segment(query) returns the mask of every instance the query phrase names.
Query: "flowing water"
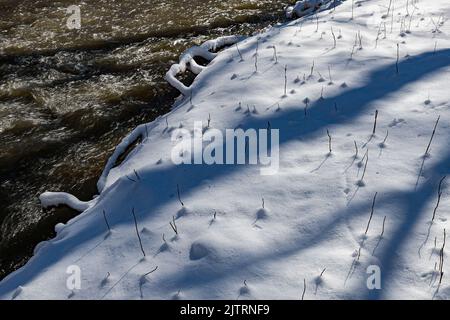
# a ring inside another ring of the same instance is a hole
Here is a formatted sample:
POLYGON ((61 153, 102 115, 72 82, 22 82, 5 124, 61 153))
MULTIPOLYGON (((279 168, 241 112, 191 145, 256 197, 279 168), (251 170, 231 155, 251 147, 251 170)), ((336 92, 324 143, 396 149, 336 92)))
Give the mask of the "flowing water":
MULTIPOLYGON (((67 191, 86 201, 97 193, 96 182, 107 159, 118 142, 138 124, 150 121, 169 110, 173 100, 180 94, 163 80, 164 74, 186 48, 221 35, 238 34, 250 34, 283 18, 283 9, 288 1, 264 0, 87 0, 83 1, 69 0, 52 1, 44 0, 0 0, 0 279, 19 267, 29 259, 36 244, 54 236, 54 224, 64 222, 78 214, 67 208, 40 209, 38 195, 45 191, 67 191), (65 23, 70 15, 65 10, 71 5, 79 5, 81 15, 81 29, 70 30, 65 23)), ((192 80, 192 75, 186 75, 185 81, 192 80)))

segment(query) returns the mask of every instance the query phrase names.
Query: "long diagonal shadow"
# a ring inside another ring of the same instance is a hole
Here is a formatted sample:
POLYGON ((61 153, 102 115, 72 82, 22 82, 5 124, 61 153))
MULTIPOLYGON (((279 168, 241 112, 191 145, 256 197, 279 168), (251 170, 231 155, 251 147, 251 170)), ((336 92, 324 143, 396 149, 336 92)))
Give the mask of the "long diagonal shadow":
MULTIPOLYGON (((368 109, 371 103, 398 91, 405 86, 421 79, 450 65, 450 49, 432 53, 424 53, 413 57, 400 63, 398 68, 402 71, 400 75, 395 75, 395 65, 391 64, 374 71, 369 77, 368 83, 361 87, 349 90, 338 96, 317 102, 310 109, 310 113, 322 121, 309 121, 305 120, 302 126, 297 127, 293 130, 282 128, 288 121, 294 119, 303 119, 303 110, 282 112, 277 116, 269 119, 273 128, 277 128, 277 124, 281 126, 280 135, 280 144, 286 143, 300 136, 305 137, 311 137, 331 125, 338 125, 351 122, 368 109), (340 108, 341 117, 337 118, 330 115, 330 103, 334 101, 352 103, 340 108)), ((413 211, 406 224, 400 227, 395 234, 395 240, 390 242, 390 248, 383 251, 381 260, 384 266, 392 264, 393 255, 396 250, 396 246, 400 246, 414 222, 419 217, 420 209, 432 194, 432 190, 428 183, 415 193, 396 193, 391 196, 384 195, 384 201, 398 201, 398 199, 404 199, 410 203, 415 199, 416 205, 410 204, 407 211, 413 211)), ((194 168, 199 177, 211 178, 211 173, 215 179, 222 174, 231 174, 236 167, 223 167, 212 170, 202 167, 194 168)), ((210 282, 219 278, 228 276, 231 271, 226 269, 220 270, 202 270, 200 282, 210 282)), ((170 282, 179 285, 188 283, 193 284, 190 278, 194 270, 187 270, 186 272, 170 277, 170 282)), ((308 246, 312 241, 321 241, 313 238, 309 240, 305 239, 296 246, 283 250, 278 256, 291 254, 299 251, 308 246)), ((267 119, 261 120, 249 117, 241 126, 241 128, 264 128, 267 124, 267 119)), ((277 258, 275 254, 268 254, 246 261, 242 261, 238 266, 243 267, 256 262, 277 258)), ((326 224, 323 231, 330 230, 339 222, 334 218, 330 223, 326 224)), ((354 210, 347 209, 340 215, 355 215, 354 210)), ((197 186, 197 182, 190 181, 187 187, 191 190, 197 186)), ((385 274, 383 278, 386 282, 389 276, 385 274)), ((208 81, 208 75, 201 80, 208 81)), ((377 298, 370 295, 369 298, 377 298)))
MULTIPOLYGON (((399 66, 402 71, 401 75, 395 75, 395 65, 391 64, 373 72, 368 83, 364 86, 350 90, 331 99, 319 101, 312 106, 310 113, 322 121, 305 121, 302 126, 297 127, 293 130, 281 128, 280 144, 286 143, 300 136, 304 137, 313 136, 327 126, 351 122, 368 109, 371 103, 399 90, 410 83, 420 80, 430 74, 450 65, 450 50, 442 50, 436 54, 432 53, 425 53, 411 58, 402 62, 399 66), (351 105, 345 105, 339 111, 346 116, 337 118, 329 115, 330 105, 329 100, 351 102, 351 105)), ((176 184, 171 178, 182 182, 185 189, 192 191, 198 187, 200 182, 204 179, 218 178, 222 175, 232 174, 240 166, 194 166, 189 168, 190 173, 199 178, 194 181, 188 178, 183 178, 185 171, 182 166, 174 170, 180 172, 180 175, 167 172, 149 172, 151 181, 160 181, 164 179, 164 188, 176 184)), ((320 241, 320 236, 307 239, 299 239, 299 244, 283 250, 277 254, 266 254, 240 262, 238 267, 244 267, 253 263, 264 261, 292 254, 306 248, 309 244, 320 241)), ((232 270, 225 267, 221 270, 216 269, 212 271, 206 267, 200 270, 195 270, 195 274, 201 274, 201 278, 196 278, 198 284, 210 282, 229 275, 232 270)), ((286 124, 288 120, 297 119, 303 119, 303 110, 297 110, 286 112, 282 112, 278 115, 269 119, 273 128, 286 124)), ((178 285, 193 284, 192 275, 193 269, 189 269, 184 272, 168 277, 169 282, 178 285)), ((267 124, 267 119, 247 118, 245 122, 241 124, 240 128, 265 128, 267 124)), ((406 198, 419 199, 416 194, 406 192, 383 196, 385 202, 406 198)), ((401 245, 401 237, 405 237, 414 219, 408 220, 409 225, 405 226, 396 233, 396 245, 401 245)), ((335 216, 339 217, 358 214, 363 211, 347 208, 335 216)), ((426 185, 417 192, 422 191, 422 204, 433 194, 426 185)), ((340 220, 335 218, 325 224, 323 231, 331 230, 340 220)), ((386 264, 391 263, 391 257, 384 252, 382 260, 386 264)), ((412 218, 418 218, 420 210, 416 207, 416 213, 412 218)), ((208 81, 208 75, 201 80, 208 81)))
MULTIPOLYGON (((254 128, 267 128, 267 121, 270 120, 271 128, 280 128, 280 145, 300 137, 309 138, 317 134, 323 134, 327 127, 346 124, 355 121, 358 116, 369 113, 370 104, 398 91, 409 84, 416 82, 443 68, 450 66, 450 48, 435 52, 429 52, 410 57, 399 63, 400 74, 396 74, 396 63, 386 65, 374 71, 367 76, 368 80, 364 85, 346 91, 336 96, 318 100, 308 107, 308 117, 304 118, 304 109, 299 107, 303 103, 294 98, 274 100, 267 104, 274 105, 281 101, 285 108, 292 107, 287 111, 281 111, 270 117, 254 117, 250 116, 244 119, 240 125, 241 129, 254 128), (339 104, 339 117, 330 111, 335 103, 339 104), (285 125, 293 120, 297 120, 302 124, 294 128, 285 125)), ((213 77, 222 70, 214 70, 214 72, 206 72, 200 75, 197 84, 214 82, 213 77)), ((230 173, 235 167, 228 166, 228 170, 217 170, 218 174, 222 172, 230 173)))
MULTIPOLYGON (((428 180, 416 190, 406 191, 397 195, 395 201, 404 206, 402 220, 395 231, 381 254, 376 254, 379 258, 383 271, 381 280, 383 290, 370 290, 367 296, 368 299, 380 299, 385 289, 391 281, 389 280, 395 275, 395 271, 394 265, 401 253, 399 252, 413 229, 423 214, 430 214, 431 219, 431 212, 426 212, 423 210, 426 205, 436 197, 437 191, 437 184, 442 176, 450 174, 450 153, 427 171, 428 180)), ((427 228, 425 223, 423 229, 427 228)))
MULTIPOLYGON (((235 264, 216 264, 212 267, 204 264, 191 266, 181 272, 177 271, 157 280, 159 285, 175 291, 181 288, 192 288, 221 280, 233 276, 235 270, 242 270, 256 264, 276 261, 297 254, 311 246, 316 246, 325 240, 324 235, 329 234, 346 219, 350 217, 354 218, 368 213, 371 200, 353 206, 344 208, 329 215, 332 219, 317 222, 322 227, 307 235, 295 235, 289 238, 290 245, 276 250, 269 250, 263 253, 252 255, 247 255, 235 264)), ((424 207, 436 194, 435 182, 443 175, 449 173, 450 154, 427 171, 431 176, 428 181, 415 191, 412 185, 410 191, 403 191, 384 193, 382 198, 376 205, 381 207, 387 204, 397 203, 404 207, 403 215, 395 230, 389 238, 388 244, 383 246, 382 253, 377 255, 383 269, 382 288, 386 287, 390 279, 395 273, 393 267, 400 249, 405 242, 410 232, 421 216, 424 207)), ((377 290, 368 290, 365 282, 360 284, 358 293, 362 296, 367 292, 366 299, 379 299, 383 291, 377 290)))

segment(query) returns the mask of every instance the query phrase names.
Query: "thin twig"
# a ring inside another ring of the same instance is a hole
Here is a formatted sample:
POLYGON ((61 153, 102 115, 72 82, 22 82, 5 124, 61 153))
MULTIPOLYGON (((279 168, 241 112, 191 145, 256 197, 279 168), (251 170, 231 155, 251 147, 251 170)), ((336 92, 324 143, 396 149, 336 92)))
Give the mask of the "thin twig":
POLYGON ((169 223, 176 235, 178 235, 178 231, 175 220, 175 217, 173 216, 172 222, 169 223))
POLYGON ((442 282, 443 277, 444 273, 443 271, 444 257, 444 252, 446 241, 446 229, 444 229, 444 238, 443 245, 441 249, 440 258, 440 278, 438 288, 439 289, 442 282))
POLYGON ((425 155, 428 155, 433 139, 439 122, 440 120, 440 116, 438 116, 438 118, 436 122, 433 130, 432 135, 431 137, 425 153, 425 155))
POLYGON ((354 18, 354 0, 352 0, 351 15, 352 13, 351 20, 355 19, 354 18))
POLYGON ((137 181, 131 178, 127 175, 126 174, 126 178, 131 181, 134 182, 135 182, 137 181))
POLYGON ((323 278, 322 277, 326 270, 326 268, 324 268, 321 273, 319 277, 319 278, 323 278))
POLYGON ((103 211, 103 216, 108 229, 108 231, 112 231, 111 230, 110 226, 106 217, 106 213, 104 209, 103 211))
POLYGON ((384 145, 386 142, 388 138, 389 134, 389 130, 388 129, 385 137, 382 143, 384 145))
POLYGON ((332 138, 330 134, 328 129, 327 128, 327 133, 329 140, 329 153, 332 153, 332 138))
POLYGON ((372 207, 371 212, 368 223, 366 228, 365 235, 367 235, 370 225, 374 212, 375 203, 376 199, 378 193, 375 193, 375 195, 373 199, 372 207))
POLYGON ((373 129, 373 135, 375 135, 376 131, 377 124, 378 112, 379 114, 378 110, 376 110, 375 115, 375 117, 373 129))
POLYGON ((361 180, 362 182, 364 179, 366 171, 369 158, 369 154, 368 151, 370 150, 367 150, 366 153, 366 160, 363 173, 361 180))
POLYGON ((331 31, 333 38, 334 43, 333 48, 336 48, 337 44, 336 37, 332 27, 331 26, 331 31))
POLYGON ((396 68, 396 72, 398 76, 399 73, 399 58, 400 60, 399 53, 399 45, 397 42, 397 53, 396 68))
POLYGON ((135 170, 134 169, 134 173, 138 180, 142 180, 141 179, 137 171, 135 170))
POLYGON ((177 193, 178 199, 182 206, 183 207, 184 207, 184 203, 181 201, 180 192, 179 186, 177 183, 177 193))
POLYGON ((287 65, 285 65, 284 72, 285 70, 284 75, 284 80, 285 78, 284 87, 284 96, 287 96, 287 65))
POLYGON ((143 247, 142 242, 138 229, 137 221, 135 213, 134 208, 132 208, 132 214, 134 219, 135 227, 137 235, 140 245, 140 247, 144 257, 146 257, 146 255, 143 247))
POLYGON ((152 270, 143 275, 144 277, 154 272, 158 269, 158 266, 157 266, 152 270))
POLYGON ((381 238, 383 237, 385 230, 385 223, 387 216, 385 216, 383 220, 382 231, 380 237, 381 238))
POLYGON ((306 291, 306 279, 304 279, 304 286, 301 300, 304 300, 304 298, 306 291))
POLYGON ((331 72, 331 66, 328 66, 329 80, 329 85, 332 85, 333 84, 331 72))
POLYGON ((435 134, 440 118, 440 116, 438 116, 438 118, 436 122, 429 142, 427 148, 423 157, 422 163, 418 174, 415 186, 415 188, 416 190, 424 167, 425 161, 428 155, 429 155, 429 151, 435 134))
POLYGON ((442 185, 443 183, 446 178, 446 176, 444 176, 440 181, 438 189, 438 196, 437 203, 434 209, 432 219, 431 221, 433 222, 435 218, 436 213, 439 206, 442 194, 442 189, 441 191, 442 185))
POLYGON ((272 47, 274 51, 273 59, 274 59, 276 64, 278 63, 278 59, 276 46, 275 45, 272 47))

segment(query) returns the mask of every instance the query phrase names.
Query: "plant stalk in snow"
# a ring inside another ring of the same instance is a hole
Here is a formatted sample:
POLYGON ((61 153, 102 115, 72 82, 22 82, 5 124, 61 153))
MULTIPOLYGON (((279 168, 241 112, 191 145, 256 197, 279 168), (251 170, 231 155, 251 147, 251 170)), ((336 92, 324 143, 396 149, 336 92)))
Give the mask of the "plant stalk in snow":
POLYGON ((378 110, 376 110, 375 115, 374 125, 373 128, 373 133, 371 134, 375 135, 376 133, 377 124, 378 112, 379 114, 378 110))
POLYGON ((365 235, 367 235, 370 225, 374 212, 375 203, 376 199, 378 193, 375 193, 375 197, 374 195, 371 211, 371 212, 368 222, 365 232, 365 235))
POLYGON ((444 176, 440 181, 438 189, 438 196, 437 203, 434 209, 432 219, 431 221, 433 222, 435 218, 436 213, 439 206, 442 194, 442 185, 444 181, 446 178, 446 176, 444 176))
POLYGON ((330 134, 328 128, 327 130, 327 134, 329 142, 329 152, 331 155, 332 151, 332 138, 330 134))
POLYGON ((111 229, 107 219, 105 210, 103 210, 103 215, 106 225, 108 229, 108 231, 111 231, 111 229))
POLYGON ((134 208, 132 208, 132 213, 134 220, 136 233, 139 241, 140 247, 144 257, 146 257, 146 254, 144 250, 141 238, 138 230, 138 226, 136 217, 134 208))
POLYGON ((182 206, 183 208, 184 206, 184 204, 181 199, 179 186, 177 183, 177 193, 178 199, 180 203, 182 206))

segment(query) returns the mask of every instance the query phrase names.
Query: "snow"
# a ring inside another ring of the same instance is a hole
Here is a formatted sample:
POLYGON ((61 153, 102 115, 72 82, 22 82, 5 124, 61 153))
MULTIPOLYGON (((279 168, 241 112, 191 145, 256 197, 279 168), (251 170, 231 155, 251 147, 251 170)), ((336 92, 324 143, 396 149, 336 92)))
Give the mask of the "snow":
POLYGON ((332 1, 337 2, 334 0, 300 0, 302 1, 298 1, 292 6, 288 6, 286 9, 286 16, 289 18, 293 18, 294 16, 298 17, 302 17, 308 15, 317 11, 324 8, 325 5, 331 5, 332 1))
MULTIPOLYGON (((440 253, 445 229, 449 229, 448 217, 450 206, 448 180, 444 181, 435 220, 431 221, 438 197, 438 183, 450 170, 449 138, 450 132, 450 93, 447 87, 450 74, 450 29, 446 19, 450 14, 449 1, 396 1, 388 16, 387 0, 355 1, 352 18, 352 1, 346 1, 335 8, 318 12, 316 17, 308 16, 276 26, 237 43, 243 58, 239 56, 236 46, 231 46, 217 54, 189 88, 174 78, 186 63, 171 68, 168 78, 185 96, 178 99, 170 113, 136 129, 119 145, 106 166, 98 185, 100 194, 86 205, 69 196, 41 196, 42 205, 67 204, 85 211, 65 225, 58 225, 56 238, 38 245, 33 258, 22 268, 5 278, 0 284, 0 298, 8 299, 300 299, 306 282, 305 299, 450 299, 448 248, 444 248, 443 280, 439 287, 440 253), (210 128, 222 130, 233 128, 280 129, 280 166, 277 175, 262 176, 258 165, 173 165, 170 154, 177 141, 172 140, 172 133, 181 128, 193 131, 195 121, 207 122, 210 116, 210 128), (382 290, 368 290, 367 281, 372 266, 380 266, 382 290), (77 265, 81 272, 81 288, 73 290, 67 287, 68 269, 77 265), (140 136, 141 141, 119 166, 114 167, 117 159, 140 136), (439 115, 440 119, 428 155, 424 154, 439 115), (146 256, 142 254, 131 210, 135 212, 139 233, 146 256), (365 235, 374 197, 378 191, 372 219, 365 235), (285 65, 287 69, 287 95, 284 94, 285 65), (372 135, 376 110, 378 114, 376 133, 372 135), (416 185, 422 162, 425 166, 416 185), (328 131, 331 137, 332 149, 330 154, 328 131)), ((193 55, 204 54, 213 48, 208 45, 206 49, 185 55, 191 63, 193 55)))

